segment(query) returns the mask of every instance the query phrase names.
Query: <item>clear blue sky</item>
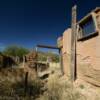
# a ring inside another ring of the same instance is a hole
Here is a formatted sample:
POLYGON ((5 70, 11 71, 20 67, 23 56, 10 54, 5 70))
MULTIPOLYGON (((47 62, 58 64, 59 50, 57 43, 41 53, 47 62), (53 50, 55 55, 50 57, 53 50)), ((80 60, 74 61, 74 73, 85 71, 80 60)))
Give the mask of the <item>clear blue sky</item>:
POLYGON ((56 43, 57 37, 62 35, 63 31, 69 27, 70 27, 71 21, 71 9, 73 2, 77 2, 78 8, 78 20, 80 19, 89 12, 97 6, 100 6, 100 0, 72 0, 74 1, 68 0, 0 0, 0 48, 1 50, 5 48, 6 46, 14 44, 23 46, 28 48, 32 48, 37 44, 41 44, 56 45, 56 43))

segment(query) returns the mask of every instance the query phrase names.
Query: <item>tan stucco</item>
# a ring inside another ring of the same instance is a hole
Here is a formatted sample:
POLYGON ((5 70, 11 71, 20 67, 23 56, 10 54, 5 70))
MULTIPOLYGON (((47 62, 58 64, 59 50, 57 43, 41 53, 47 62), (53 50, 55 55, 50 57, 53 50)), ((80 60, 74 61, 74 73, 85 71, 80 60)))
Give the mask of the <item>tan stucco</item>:
POLYGON ((71 29, 70 28, 66 30, 65 30, 62 37, 61 36, 58 40, 59 43, 62 43, 61 49, 62 53, 63 66, 63 70, 65 75, 68 76, 70 75, 70 56, 71 50, 70 52, 71 48, 71 29))
MULTIPOLYGON (((98 35, 87 40, 77 42, 77 77, 85 80, 91 83, 96 85, 100 85, 100 27, 99 29, 97 18, 96 19, 95 21, 97 22, 94 24, 97 24, 96 30, 98 31, 98 35)), ((94 16, 97 16, 99 12, 94 14, 96 15, 94 16)), ((99 18, 100 18, 100 14, 98 17, 99 18)))

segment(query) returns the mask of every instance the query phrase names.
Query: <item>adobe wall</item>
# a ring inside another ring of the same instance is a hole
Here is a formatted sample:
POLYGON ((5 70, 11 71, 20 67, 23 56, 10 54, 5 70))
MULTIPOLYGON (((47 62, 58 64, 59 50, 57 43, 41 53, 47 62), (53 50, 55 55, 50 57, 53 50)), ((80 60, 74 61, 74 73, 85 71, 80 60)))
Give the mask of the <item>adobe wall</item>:
POLYGON ((100 86, 100 12, 98 12, 99 16, 96 17, 96 21, 98 22, 97 24, 98 30, 98 34, 99 32, 98 36, 93 37, 87 40, 82 41, 78 41, 77 44, 77 78, 80 78, 95 85, 96 85, 100 86))
MULTIPOLYGON (((77 57, 77 64, 76 62, 77 66, 76 69, 77 70, 76 74, 77 72, 77 77, 78 79, 82 79, 88 82, 97 86, 100 86, 100 11, 96 11, 95 16, 96 31, 98 31, 98 35, 86 40, 82 41, 77 41, 77 46, 76 44, 77 53, 76 51, 77 57)), ((63 36, 58 39, 58 43, 59 47, 61 47, 62 54, 63 64, 63 68, 64 74, 68 77, 70 77, 70 73, 71 61, 71 30, 70 28, 66 30, 63 34, 63 36)))
POLYGON ((63 41, 62 39, 63 43, 62 41, 63 45, 62 52, 63 58, 62 56, 63 62, 63 68, 64 74, 68 77, 70 77, 70 63, 71 49, 71 29, 70 28, 66 30, 63 34, 63 41))

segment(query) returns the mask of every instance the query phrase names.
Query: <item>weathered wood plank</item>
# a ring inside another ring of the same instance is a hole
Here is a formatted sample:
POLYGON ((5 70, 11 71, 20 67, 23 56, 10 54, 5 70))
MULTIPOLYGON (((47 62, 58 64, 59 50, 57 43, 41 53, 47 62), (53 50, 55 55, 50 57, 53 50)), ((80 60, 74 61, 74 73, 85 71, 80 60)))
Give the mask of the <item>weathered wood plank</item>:
POLYGON ((76 75, 76 38, 77 34, 76 36, 77 30, 76 26, 77 24, 77 15, 76 14, 77 6, 76 5, 72 7, 72 27, 71 25, 72 29, 71 40, 71 70, 70 68, 71 72, 71 80, 74 81, 76 76, 75 73, 76 75))
POLYGON ((55 46, 53 46, 43 45, 38 45, 36 46, 42 48, 46 48, 57 49, 61 49, 55 46))

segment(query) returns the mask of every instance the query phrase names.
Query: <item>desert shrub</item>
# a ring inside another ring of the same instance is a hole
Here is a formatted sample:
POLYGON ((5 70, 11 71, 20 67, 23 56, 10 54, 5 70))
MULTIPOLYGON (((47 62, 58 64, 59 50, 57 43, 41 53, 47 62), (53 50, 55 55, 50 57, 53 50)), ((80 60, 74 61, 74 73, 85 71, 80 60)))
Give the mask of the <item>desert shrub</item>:
MULTIPOLYGON (((41 89, 43 85, 40 80, 32 80, 34 81, 29 81, 27 85, 27 86, 26 96, 32 96, 37 97, 40 93, 41 95, 42 90, 41 89)), ((13 83, 13 88, 15 92, 16 95, 20 96, 24 96, 25 94, 25 82, 23 81, 19 81, 21 82, 18 82, 14 84, 13 83)))
POLYGON ((29 53, 29 50, 26 48, 19 46, 15 45, 11 45, 11 46, 6 47, 3 52, 4 55, 12 56, 13 58, 18 57, 19 57, 20 62, 22 62, 23 58, 23 56, 24 56, 29 53))
POLYGON ((11 96, 12 95, 12 91, 13 91, 11 84, 12 86, 11 82, 6 80, 7 81, 4 81, 0 82, 0 96, 11 96))
POLYGON ((48 82, 47 87, 48 87, 48 91, 44 93, 44 95, 38 100, 87 100, 83 97, 85 96, 80 95, 82 94, 80 93, 73 88, 71 83, 66 81, 63 82, 62 80, 59 80, 59 78, 54 76, 55 77, 51 77, 48 82))
MULTIPOLYGON (((0 82, 0 97, 10 97, 8 98, 12 97, 14 99, 12 100, 16 100, 16 98, 20 98, 17 100, 33 100, 39 96, 41 94, 42 94, 43 91, 42 90, 43 85, 41 81, 36 79, 37 80, 30 80, 28 83, 27 87, 27 91, 25 93, 25 87, 24 82, 25 84, 24 80, 18 81, 17 81, 14 83, 8 80, 7 80, 0 82)), ((4 100, 8 100, 10 99, 6 99, 4 100)))
POLYGON ((44 84, 43 83, 41 80, 34 78, 36 79, 30 78, 30 75, 27 80, 28 80, 27 83, 27 88, 25 92, 25 77, 26 73, 25 75, 26 72, 22 69, 6 68, 8 69, 1 69, 0 72, 0 100, 35 100, 35 98, 36 98, 43 93, 43 92, 42 88, 44 84))

